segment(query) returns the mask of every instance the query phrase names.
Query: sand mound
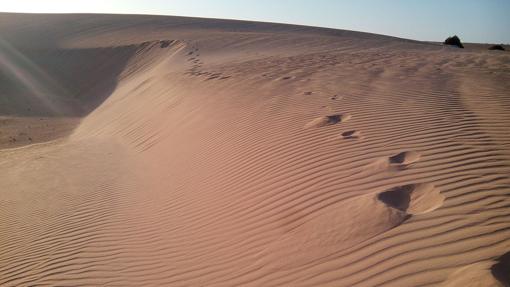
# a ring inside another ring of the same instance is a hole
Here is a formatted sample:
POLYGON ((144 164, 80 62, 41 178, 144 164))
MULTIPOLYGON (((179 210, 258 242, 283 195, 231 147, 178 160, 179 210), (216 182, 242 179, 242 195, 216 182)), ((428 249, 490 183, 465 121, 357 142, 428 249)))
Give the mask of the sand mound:
POLYGON ((319 214, 311 215, 304 219, 304 222, 295 228, 285 233, 268 247, 263 253, 263 264, 275 269, 290 268, 306 264, 344 250, 391 229, 399 225, 408 218, 407 213, 383 205, 371 195, 368 195, 334 205, 320 211, 319 214))
POLYGON ((421 183, 419 184, 413 184, 396 187, 381 193, 378 195, 378 199, 391 207, 413 215, 426 213, 434 210, 440 207, 444 201, 444 197, 439 190, 429 183, 421 183))
POLYGON ((305 125, 305 128, 315 128, 327 126, 332 125, 339 123, 348 121, 351 117, 351 115, 347 114, 336 114, 334 115, 330 115, 317 118, 305 125))

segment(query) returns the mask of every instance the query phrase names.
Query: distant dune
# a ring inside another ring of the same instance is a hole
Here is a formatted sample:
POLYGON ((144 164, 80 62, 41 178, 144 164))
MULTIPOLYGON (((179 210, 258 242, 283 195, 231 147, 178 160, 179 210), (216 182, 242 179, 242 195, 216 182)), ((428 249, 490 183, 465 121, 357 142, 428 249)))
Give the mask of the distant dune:
POLYGON ((466 45, 466 49, 358 32, 268 23, 176 17, 121 15, 90 15, 0 14, 0 286, 509 286, 510 215, 510 54, 466 45))

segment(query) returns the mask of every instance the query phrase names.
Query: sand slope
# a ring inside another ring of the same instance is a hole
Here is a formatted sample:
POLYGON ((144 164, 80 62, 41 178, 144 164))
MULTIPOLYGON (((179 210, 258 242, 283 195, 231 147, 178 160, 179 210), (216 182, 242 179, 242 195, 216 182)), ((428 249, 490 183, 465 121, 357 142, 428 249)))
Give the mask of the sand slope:
POLYGON ((505 286, 510 237, 510 53, 455 48, 357 32, 275 24, 207 19, 149 16, 0 14, 0 195, 0 286, 467 286, 505 286))

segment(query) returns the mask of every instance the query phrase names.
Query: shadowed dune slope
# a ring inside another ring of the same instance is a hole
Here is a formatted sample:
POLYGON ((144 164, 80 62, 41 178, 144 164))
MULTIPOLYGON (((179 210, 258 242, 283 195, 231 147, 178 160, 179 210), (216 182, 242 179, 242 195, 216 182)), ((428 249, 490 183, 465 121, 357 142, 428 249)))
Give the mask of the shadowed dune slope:
POLYGON ((510 240, 510 54, 466 48, 461 50, 439 45, 357 32, 267 23, 175 17, 120 15, 44 15, 0 14, 0 270, 0 286, 483 286, 504 286, 510 240))

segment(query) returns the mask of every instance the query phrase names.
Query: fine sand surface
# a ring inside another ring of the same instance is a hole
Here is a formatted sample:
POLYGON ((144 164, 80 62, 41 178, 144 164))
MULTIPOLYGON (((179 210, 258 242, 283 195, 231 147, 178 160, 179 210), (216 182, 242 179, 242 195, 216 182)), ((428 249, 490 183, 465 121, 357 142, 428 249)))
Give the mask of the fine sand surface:
POLYGON ((278 24, 192 18, 124 15, 46 15, 0 14, 0 286, 510 286, 510 53, 473 48, 463 49, 357 32, 278 24))

